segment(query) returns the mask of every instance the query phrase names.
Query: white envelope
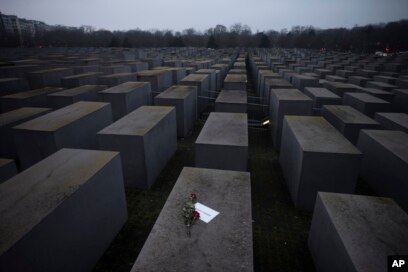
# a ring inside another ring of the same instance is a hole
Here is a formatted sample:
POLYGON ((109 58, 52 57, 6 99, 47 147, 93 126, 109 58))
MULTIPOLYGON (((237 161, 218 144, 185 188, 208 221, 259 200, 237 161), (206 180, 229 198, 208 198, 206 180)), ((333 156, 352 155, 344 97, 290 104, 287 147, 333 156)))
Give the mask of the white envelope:
POLYGON ((200 213, 200 220, 206 223, 208 223, 220 213, 202 204, 197 202, 196 204, 195 202, 195 210, 200 213))

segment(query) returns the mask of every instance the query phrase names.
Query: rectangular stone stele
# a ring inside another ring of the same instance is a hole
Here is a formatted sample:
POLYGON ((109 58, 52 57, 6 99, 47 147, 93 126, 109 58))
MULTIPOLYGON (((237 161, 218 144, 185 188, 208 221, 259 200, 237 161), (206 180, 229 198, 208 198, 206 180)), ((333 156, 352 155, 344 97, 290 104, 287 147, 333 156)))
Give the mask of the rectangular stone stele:
POLYGON ((62 88, 54 87, 46 87, 44 88, 27 91, 17 93, 6 96, 0 97, 0 101, 1 111, 5 112, 17 109, 23 107, 47 107, 47 95, 53 93, 64 90, 62 88))
POLYGON ((296 208, 304 210, 312 211, 314 206, 317 192, 321 191, 345 193, 352 193, 354 192, 362 157, 362 153, 322 117, 296 116, 285 116, 283 124, 281 150, 279 160, 285 178, 293 201, 296 208))
POLYGON ((408 255, 408 216, 392 199, 377 197, 319 192, 316 202, 308 242, 309 248, 317 271, 323 271, 342 272, 346 271, 367 272, 382 272, 387 271, 387 260, 389 255, 408 255))
POLYGON ((270 102, 270 113, 269 115, 271 124, 272 134, 272 139, 274 148, 279 150, 280 146, 282 130, 282 125, 283 119, 285 115, 311 115, 313 100, 307 96, 300 91, 296 89, 271 89, 270 94, 271 97, 270 102))
POLYGON ((112 115, 111 108, 109 103, 95 102, 87 102, 81 101, 21 124, 13 128, 14 132, 14 139, 16 144, 18 156, 23 169, 28 167, 41 160, 62 148, 78 148, 89 149, 96 148, 96 133, 103 128, 112 123, 112 115))
POLYGON ((195 163, 196 167, 244 171, 247 171, 248 149, 248 125, 247 114, 241 113, 231 113, 211 112, 195 143, 195 163))
POLYGON ((10 159, 0 158, 0 184, 5 181, 12 177, 18 173, 16 165, 14 160, 10 159))
POLYGON ((174 85, 165 91, 155 97, 155 105, 160 106, 172 106, 176 108, 177 128, 177 133, 178 137, 186 137, 189 132, 192 129, 197 118, 197 86, 190 86, 174 85))
POLYGON ((364 180, 378 195, 383 196, 391 197, 408 213, 408 187, 407 183, 408 171, 408 134, 402 131, 384 130, 362 130, 359 139, 357 146, 364 154, 360 175, 364 180))
POLYGON ((247 95, 246 91, 238 90, 222 90, 219 94, 215 102, 215 111, 218 112, 227 112, 246 113, 247 111, 247 95))
POLYGON ((113 116, 113 120, 117 120, 141 106, 146 105, 151 105, 151 86, 150 82, 132 82, 130 81, 110 88, 99 92, 100 95, 103 101, 111 103, 113 116))
POLYGON ((138 81, 146 82, 150 82, 151 86, 152 92, 161 92, 165 90, 171 86, 173 82, 172 72, 169 70, 146 70, 138 72, 138 81))
POLYGON ((246 91, 247 79, 247 78, 246 74, 233 74, 229 73, 231 74, 227 74, 226 79, 225 77, 223 85, 225 90, 239 90, 246 91))
POLYGON ((388 112, 392 109, 391 107, 391 103, 366 93, 345 93, 343 99, 343 105, 349 105, 363 113, 373 118, 376 112, 388 112))
POLYGON ((376 113, 375 116, 375 120, 379 122, 380 123, 382 128, 390 130, 400 130, 405 132, 408 133, 408 114, 404 113, 395 113, 391 112, 387 113, 383 112, 385 113, 376 113))
POLYGON ((43 88, 49 86, 57 87, 61 87, 62 86, 61 82, 61 78, 73 75, 73 71, 72 68, 52 68, 54 69, 50 69, 35 71, 27 73, 26 78, 27 76, 31 89, 43 88))
POLYGON ((82 86, 57 92, 47 95, 47 101, 50 106, 54 109, 58 109, 80 101, 100 101, 99 91, 102 91, 108 87, 104 85, 84 85, 82 86))
POLYGON ((175 271, 194 271, 198 272, 215 271, 232 271, 253 272, 252 219, 251 210, 250 173, 244 172, 185 167, 182 171, 138 257, 131 271, 132 272, 175 271), (198 202, 220 212, 209 224, 199 220, 191 227, 191 237, 187 236, 186 228, 182 216, 182 209, 189 197, 191 192, 196 192, 198 202))
POLYGON ((322 116, 328 121, 350 141, 356 145, 359 135, 361 129, 380 129, 380 124, 376 121, 353 108, 349 106, 345 105, 324 105, 322 112, 322 116))
POLYGON ((15 159, 19 158, 18 157, 17 152, 15 145, 12 127, 47 113, 53 109, 47 108, 25 107, 0 114, 0 134, 1 138, 0 143, 0 157, 15 159))
POLYGON ((134 111, 98 132, 97 137, 99 149, 106 150, 120 151, 121 155, 124 178, 126 186, 147 189, 151 187, 160 173, 177 149, 177 135, 176 112, 174 107, 156 106, 142 106, 134 111))
POLYGON ((324 105, 336 105, 341 104, 342 100, 341 97, 340 97, 332 92, 325 88, 306 87, 304 91, 304 93, 312 99, 313 99, 313 108, 320 108, 324 105))
POLYGON ((127 209, 119 154, 114 152, 72 149, 62 149, 32 167, 8 180, 0 185, 0 271, 91 271, 117 234, 127 219, 127 209))

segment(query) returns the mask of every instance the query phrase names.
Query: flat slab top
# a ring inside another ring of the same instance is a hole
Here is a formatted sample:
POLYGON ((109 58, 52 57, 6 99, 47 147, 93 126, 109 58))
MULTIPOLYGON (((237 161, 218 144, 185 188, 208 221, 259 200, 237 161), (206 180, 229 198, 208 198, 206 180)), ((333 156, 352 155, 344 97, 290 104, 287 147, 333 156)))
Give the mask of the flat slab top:
POLYGON ((207 74, 195 74, 193 73, 188 75, 182 79, 181 78, 181 82, 195 82, 200 81, 200 82, 205 80, 210 76, 207 74))
POLYGON ((224 83, 227 82, 241 82, 245 83, 247 82, 247 78, 246 74, 227 74, 226 78, 224 79, 224 83))
POLYGON ((138 89, 150 88, 150 82, 141 82, 129 81, 124 83, 123 83, 113 87, 100 91, 100 93, 128 93, 134 91, 138 89))
POLYGON ((252 219, 251 212, 250 173, 244 172, 185 167, 182 171, 136 261, 131 271, 153 272, 158 271, 195 271, 199 272, 214 271, 232 271, 253 272, 252 219), (197 196, 197 201, 219 212, 217 216, 207 224, 199 220, 191 227, 191 238, 187 237, 185 225, 181 216, 181 211, 191 192, 195 192, 197 196))
POLYGON ((344 97, 351 97, 362 102, 366 103, 385 104, 390 104, 389 102, 374 96, 367 93, 361 93, 357 92, 359 93, 346 93, 345 92, 344 97))
POLYGON ((132 73, 118 73, 107 75, 106 75, 99 77, 104 79, 107 78, 115 78, 126 77, 133 76, 137 77, 137 72, 132 72, 134 73, 130 72, 132 73))
POLYGON ((137 71, 138 76, 143 77, 147 77, 158 76, 167 73, 172 73, 169 70, 165 69, 160 69, 156 70, 145 70, 138 72, 137 71))
POLYGON ((269 88, 280 87, 293 87, 293 85, 291 83, 284 79, 280 78, 267 78, 265 81, 265 85, 269 85, 271 87, 269 88))
POLYGON ((365 80, 369 81, 371 79, 366 77, 360 76, 350 76, 349 79, 365 80))
POLYGON ((10 159, 0 158, 0 168, 12 163, 14 163, 14 160, 10 159))
POLYGON ((218 96, 215 102, 216 103, 223 103, 242 104, 247 104, 247 95, 246 91, 238 90, 222 90, 218 96))
POLYGON ((247 114, 241 113, 233 113, 215 112, 211 112, 195 143, 198 144, 223 145, 240 146, 248 146, 248 125, 247 114))
POLYGON ((0 78, 0 83, 8 82, 19 81, 23 79, 21 78, 0 78))
POLYGON ((387 255, 406 255, 408 242, 408 216, 392 199, 386 198, 345 194, 327 193, 319 192, 318 196, 321 200, 343 244, 357 271, 372 272, 378 272, 385 271, 387 266, 387 255))
POLYGON ((98 132, 98 134, 123 135, 128 135, 141 136, 145 135, 148 131, 154 127, 174 109, 174 107, 162 106, 142 106, 128 114, 105 128, 98 132))
POLYGON ((106 107, 110 107, 110 103, 96 102, 89 102, 81 101, 54 111, 14 127, 14 129, 30 130, 39 131, 55 131, 85 117, 86 116, 102 109, 106 107))
POLYGON ((363 130, 360 132, 367 135, 378 143, 397 156, 406 163, 408 163, 408 134, 402 131, 386 130, 363 130))
POLYGON ((14 99, 25 99, 33 97, 42 95, 46 95, 52 93, 64 90, 63 88, 53 87, 44 87, 46 88, 42 88, 28 91, 22 92, 17 93, 5 96, 3 96, 3 98, 14 99))
POLYGON ((402 94, 408 95, 408 89, 395 89, 394 88, 393 93, 402 94))
POLYGON ((327 81, 326 80, 325 85, 336 88, 337 90, 337 88, 354 89, 356 88, 355 85, 354 85, 347 83, 331 81, 327 81))
POLYGON ((56 73, 64 71, 69 71, 72 69, 70 68, 55 68, 51 69, 47 69, 35 71, 29 72, 29 74, 43 74, 52 73, 56 73))
POLYGON ((382 87, 397 88, 397 86, 387 83, 383 82, 375 81, 370 81, 366 83, 369 84, 370 84, 382 87))
POLYGON ((311 80, 316 81, 319 80, 314 77, 302 74, 295 74, 291 77, 303 80, 311 80))
POLYGON ((310 94, 314 97, 319 98, 327 98, 340 99, 342 98, 325 88, 307 87, 305 89, 305 93, 306 92, 310 94))
POLYGON ((198 70, 193 73, 202 74, 211 74, 216 73, 216 69, 200 69, 198 70))
POLYGON ((390 112, 392 113, 376 113, 376 117, 377 115, 379 116, 389 120, 407 129, 408 129, 408 114, 404 113, 396 113, 390 112))
POLYGON ((38 115, 38 114, 47 112, 51 110, 50 108, 29 107, 24 107, 22 108, 21 108, 4 113, 0 114, 0 127, 6 126, 7 125, 12 124, 21 120, 23 120, 32 116, 38 115))
POLYGON ((50 94, 49 95, 49 96, 54 97, 64 96, 65 97, 70 97, 86 93, 91 92, 97 92, 107 88, 107 86, 103 85, 84 85, 77 87, 61 91, 50 94))
POLYGON ((103 75, 103 73, 101 72, 87 72, 89 73, 85 73, 73 75, 62 78, 65 79, 72 79, 86 77, 90 77, 94 76, 103 75))
POLYGON ((73 149, 62 149, 55 153, 0 185, 0 228, 0 256, 28 233, 48 215, 82 186, 103 167, 115 157, 120 155, 116 152, 73 149))
POLYGON ((285 116, 284 119, 291 129, 303 151, 310 152, 332 153, 351 154, 361 154, 361 152, 327 121, 323 117, 307 116, 285 116))
POLYGON ((184 99, 191 95, 195 92, 196 94, 197 90, 197 88, 198 87, 194 86, 174 85, 169 88, 155 97, 155 98, 172 99, 184 99))
POLYGON ((350 106, 344 105, 325 105, 322 107, 334 115, 344 123, 351 124, 368 124, 379 125, 379 123, 350 106))
POLYGON ((371 88, 360 88, 359 91, 362 90, 360 91, 373 94, 384 95, 393 95, 393 93, 385 91, 379 89, 371 88))
POLYGON ((261 70, 257 73, 264 75, 264 76, 269 75, 275 75, 279 76, 280 75, 276 73, 271 70, 261 70))
POLYGON ((308 101, 312 101, 312 99, 297 89, 271 89, 271 95, 274 95, 279 101, 288 100, 293 100, 300 101, 298 100, 308 101))

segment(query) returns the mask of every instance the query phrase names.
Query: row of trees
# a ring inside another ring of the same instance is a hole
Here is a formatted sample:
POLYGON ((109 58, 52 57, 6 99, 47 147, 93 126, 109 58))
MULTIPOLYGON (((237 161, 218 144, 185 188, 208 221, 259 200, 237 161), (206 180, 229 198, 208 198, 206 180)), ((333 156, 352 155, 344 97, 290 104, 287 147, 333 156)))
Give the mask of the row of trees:
POLYGON ((181 32, 174 32, 170 30, 156 30, 146 31, 138 29, 126 31, 119 31, 97 30, 90 26, 84 26, 76 29, 56 28, 51 31, 39 33, 33 38, 27 37, 23 38, 24 44, 18 37, 2 35, 0 39, 0 46, 15 47, 20 46, 31 47, 35 46, 56 47, 62 46, 75 47, 164 47, 168 46, 177 47, 185 46, 219 48, 240 47, 273 47, 323 49, 362 52, 381 51, 388 47, 391 51, 399 51, 408 50, 408 19, 384 24, 361 26, 356 26, 352 28, 319 29, 312 26, 296 26, 289 30, 283 28, 280 32, 272 30, 254 33, 249 26, 238 23, 233 25, 228 28, 223 25, 218 25, 203 32, 199 32, 192 28, 187 29, 181 32))

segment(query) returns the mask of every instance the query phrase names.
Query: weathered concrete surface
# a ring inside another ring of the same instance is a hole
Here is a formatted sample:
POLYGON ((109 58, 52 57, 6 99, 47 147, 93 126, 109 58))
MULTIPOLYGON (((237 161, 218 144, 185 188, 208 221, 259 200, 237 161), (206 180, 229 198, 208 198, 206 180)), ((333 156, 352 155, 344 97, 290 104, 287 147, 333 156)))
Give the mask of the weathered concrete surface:
POLYGON ((380 124, 376 121, 353 108, 349 106, 345 105, 327 105, 323 107, 322 116, 327 120, 338 130, 350 141, 356 145, 359 135, 361 129, 380 129, 380 124))
POLYGON ((85 102, 81 101, 21 124, 13 128, 14 136, 19 160, 23 169, 28 167, 41 160, 62 148, 76 148, 91 149, 96 148, 96 133, 103 128, 112 123, 112 114, 110 104, 99 102, 85 102))
POLYGON ((358 143, 358 148, 363 152, 364 156, 361 171, 361 175, 366 182, 381 196, 388 196, 393 198, 404 210, 408 212, 408 198, 406 197, 408 193, 408 186, 407 182, 408 172, 408 134, 402 131, 376 130, 361 130, 360 137, 358 143))
POLYGON ((100 101, 101 97, 99 96, 99 92, 108 88, 104 85, 84 85, 79 87, 78 87, 57 92, 47 95, 47 104, 54 109, 58 109, 80 101, 100 101))
POLYGON ((151 99, 152 95, 150 82, 133 82, 131 81, 100 91, 99 94, 103 101, 111 103, 113 116, 113 120, 118 120, 127 114, 143 105, 151 105, 151 99))
POLYGON ((341 97, 340 97, 332 92, 325 88, 307 87, 306 87, 304 91, 304 93, 312 99, 313 99, 313 108, 320 108, 324 105, 336 105, 341 104, 342 100, 341 97))
POLYGON ((247 167, 248 153, 248 133, 247 114, 239 113, 229 113, 211 112, 195 143, 195 164, 197 167, 221 169, 231 170, 246 171, 247 167))
POLYGON ((361 152, 322 117, 298 116, 285 116, 283 123, 281 150, 279 158, 279 162, 282 168, 292 199, 296 208, 312 211, 315 203, 317 192, 321 191, 345 193, 353 193, 358 176, 362 156, 361 152))
POLYGON ((246 172, 231 171, 185 167, 181 173, 137 259, 131 271, 136 272, 177 271, 236 271, 249 272, 253 271, 252 221, 251 208, 250 175, 246 172), (184 223, 180 213, 185 201, 192 192, 196 192, 199 202, 220 212, 208 225, 200 220, 191 228, 191 238, 187 237, 184 223))
POLYGON ((223 85, 225 90, 239 90, 246 91, 247 79, 247 78, 246 74, 233 74, 229 73, 224 80, 224 81, 223 85))
POLYGON ((0 184, 5 181, 17 174, 17 168, 14 160, 10 159, 0 158, 0 184))
POLYGON ((27 77, 31 88, 32 89, 42 88, 51 86, 54 87, 62 87, 61 80, 61 78, 73 75, 73 70, 70 68, 54 68, 50 69, 35 71, 27 73, 27 77))
POLYGON ((176 112, 174 107, 154 106, 142 106, 110 125, 99 131, 97 135, 99 149, 106 150, 120 151, 121 155, 124 178, 127 186, 142 188, 146 189, 151 187, 160 173, 177 149, 177 137, 176 112))
POLYGON ((342 194, 325 193, 320 192, 317 198, 312 221, 308 245, 317 271, 326 271, 341 272, 348 271, 367 272, 380 272, 387 271, 387 256, 392 255, 408 255, 408 215, 392 200, 387 198, 342 194))
POLYGON ((193 127, 195 122, 197 118, 197 87, 193 86, 189 86, 175 85, 155 97, 155 105, 162 106, 173 106, 176 108, 177 128, 177 133, 178 137, 185 137, 193 127))
POLYGON ((399 130, 408 133, 408 114, 404 113, 376 113, 375 116, 375 120, 379 122, 380 123, 382 128, 390 130, 399 130))
POLYGON ((127 219, 127 209, 119 154, 115 152, 89 150, 63 149, 0 185, 0 242, 0 271, 90 271, 107 248, 127 219))
POLYGON ((218 112, 227 112, 246 113, 247 111, 247 95, 246 91, 238 90, 222 90, 219 94, 215 102, 215 111, 218 112))
POLYGON ((389 112, 392 108, 390 103, 384 100, 371 95, 366 93, 345 93, 343 99, 343 105, 349 105, 363 113, 373 118, 376 112, 389 112))

